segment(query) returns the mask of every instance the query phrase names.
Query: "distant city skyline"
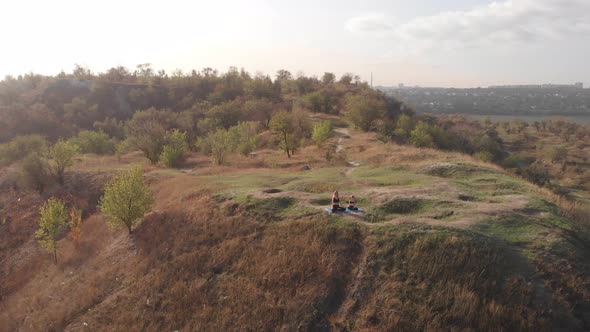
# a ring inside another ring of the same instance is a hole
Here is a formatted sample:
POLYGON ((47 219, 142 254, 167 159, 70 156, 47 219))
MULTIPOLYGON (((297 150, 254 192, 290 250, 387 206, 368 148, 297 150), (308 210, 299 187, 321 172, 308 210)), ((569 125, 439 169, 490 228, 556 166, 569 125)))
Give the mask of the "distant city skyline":
POLYGON ((163 69, 170 73, 176 69, 187 71, 209 67, 225 72, 229 66, 242 67, 253 73, 260 71, 271 76, 280 69, 320 76, 325 72, 332 72, 339 76, 346 72, 356 73, 368 82, 372 71, 374 85, 394 86, 402 82, 408 86, 473 87, 496 85, 551 84, 572 84, 578 81, 590 86, 590 0, 458 0, 436 1, 369 0, 361 2, 350 0, 300 1, 294 2, 265 0, 239 1, 198 1, 178 0, 165 3, 153 0, 134 0, 124 1, 22 0, 4 3, 0 16, 0 28, 3 32, 3 50, 0 54, 0 77, 34 72, 52 76, 63 70, 70 73, 76 63, 83 65, 98 73, 119 65, 132 69, 139 63, 152 63, 154 68, 163 69))

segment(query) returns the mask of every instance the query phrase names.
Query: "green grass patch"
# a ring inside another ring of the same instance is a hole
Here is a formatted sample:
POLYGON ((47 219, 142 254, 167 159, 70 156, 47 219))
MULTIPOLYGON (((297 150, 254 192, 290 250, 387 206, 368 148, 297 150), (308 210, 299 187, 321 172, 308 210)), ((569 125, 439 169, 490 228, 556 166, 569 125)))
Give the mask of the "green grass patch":
POLYGON ((287 215, 287 210, 296 204, 296 199, 289 197, 275 197, 263 199, 260 199, 248 196, 242 204, 242 206, 245 211, 246 215, 256 218, 259 221, 275 221, 287 215))
POLYGON ((520 216, 511 214, 498 219, 482 222, 473 227, 473 229, 487 236, 505 241, 512 244, 528 244, 532 243, 539 232, 543 231, 542 227, 531 222, 520 216))
POLYGON ((325 198, 321 198, 312 200, 309 202, 314 205, 321 206, 328 206, 332 205, 330 196, 325 198))
POLYGON ((454 180, 457 184, 467 190, 473 196, 478 196, 481 198, 487 196, 498 196, 516 194, 521 194, 527 192, 525 185, 522 181, 497 173, 489 173, 491 174, 480 175, 458 179, 454 180))
POLYGON ((385 214, 416 214, 424 211, 433 206, 433 202, 429 200, 411 197, 401 197, 399 198, 395 198, 391 200, 386 202, 377 208, 380 211, 385 214))
POLYGON ((436 202, 430 200, 412 197, 399 197, 388 201, 366 213, 365 220, 370 223, 377 223, 382 222, 396 216, 403 215, 414 215, 423 213, 431 210, 436 202))
POLYGON ((366 185, 379 187, 390 186, 414 186, 423 185, 434 180, 432 177, 426 175, 413 173, 406 168, 408 167, 385 167, 381 168, 359 167, 354 170, 351 177, 355 180, 365 182, 366 185))
POLYGON ((539 222, 547 226, 560 228, 567 230, 573 230, 573 222, 563 217, 562 218, 559 207, 555 204, 544 199, 539 197, 533 197, 522 212, 528 214, 541 214, 534 216, 539 222))

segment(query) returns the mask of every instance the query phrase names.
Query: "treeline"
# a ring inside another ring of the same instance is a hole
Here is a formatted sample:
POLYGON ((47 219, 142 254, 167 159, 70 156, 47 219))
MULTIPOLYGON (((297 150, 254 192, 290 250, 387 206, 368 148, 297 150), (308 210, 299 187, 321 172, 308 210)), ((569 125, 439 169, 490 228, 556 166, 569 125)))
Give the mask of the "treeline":
POLYGON ((354 74, 345 74, 337 80, 333 73, 325 73, 322 78, 301 76, 294 77, 289 71, 279 70, 274 77, 260 74, 254 75, 232 66, 225 74, 210 68, 188 73, 177 71, 169 75, 163 71, 156 71, 147 63, 132 71, 123 67, 112 68, 104 73, 93 74, 88 68, 77 66, 72 73, 61 73, 54 77, 43 76, 32 73, 15 78, 8 76, 0 84, 0 142, 5 142, 17 136, 35 134, 41 134, 52 140, 62 137, 71 137, 81 130, 101 130, 114 137, 120 138, 125 134, 121 123, 130 119, 136 111, 152 109, 169 111, 183 118, 183 126, 191 127, 200 120, 199 131, 217 125, 227 128, 241 121, 258 121, 268 127, 272 113, 282 110, 291 111, 295 105, 312 111, 336 114, 340 111, 345 94, 369 88, 354 74))
POLYGON ((196 150, 211 156, 213 163, 223 164, 231 152, 248 155, 259 147, 281 148, 289 158, 302 146, 310 144, 322 145, 330 136, 331 127, 324 123, 311 123, 308 113, 322 113, 336 115, 346 114, 355 125, 366 131, 374 129, 382 121, 395 121, 402 113, 412 117, 413 111, 398 101, 372 89, 356 75, 345 74, 338 78, 332 73, 326 73, 321 77, 293 76, 289 71, 279 70, 274 77, 260 74, 252 75, 244 70, 232 67, 224 74, 210 68, 188 73, 155 71, 146 63, 131 71, 123 67, 112 68, 106 72, 95 74, 85 67, 77 66, 71 74, 61 73, 54 77, 29 74, 15 78, 8 77, 0 83, 0 143, 0 166, 20 162, 25 175, 38 174, 36 178, 25 177, 37 190, 43 191, 47 184, 40 179, 48 179, 50 174, 59 182, 63 182, 63 166, 57 162, 50 152, 56 146, 67 147, 69 151, 102 154, 121 154, 131 150, 140 150, 152 163, 172 167, 181 166, 187 150, 196 150), (264 132, 269 132, 275 135, 259 135, 264 132))

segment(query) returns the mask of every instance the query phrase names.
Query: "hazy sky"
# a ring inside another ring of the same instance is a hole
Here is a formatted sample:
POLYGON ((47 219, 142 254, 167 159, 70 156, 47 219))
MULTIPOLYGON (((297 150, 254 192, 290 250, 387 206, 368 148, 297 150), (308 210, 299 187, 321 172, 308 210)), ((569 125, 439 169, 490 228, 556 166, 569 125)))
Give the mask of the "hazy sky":
POLYGON ((230 66, 243 67, 252 72, 260 71, 273 74, 280 68, 312 74, 354 72, 367 81, 373 71, 375 84, 392 85, 402 82, 408 85, 439 86, 486 86, 491 84, 568 83, 582 81, 590 85, 590 0, 501 0, 494 2, 483 0, 330 0, 168 1, 93 0, 81 1, 54 0, 50 1, 8 0, 0 4, 0 30, 2 34, 0 53, 0 75, 19 74, 32 71, 44 74, 55 74, 62 70, 71 71, 75 63, 86 65, 97 72, 119 64, 133 69, 136 64, 150 62, 155 68, 168 70, 212 67, 224 71, 230 66))

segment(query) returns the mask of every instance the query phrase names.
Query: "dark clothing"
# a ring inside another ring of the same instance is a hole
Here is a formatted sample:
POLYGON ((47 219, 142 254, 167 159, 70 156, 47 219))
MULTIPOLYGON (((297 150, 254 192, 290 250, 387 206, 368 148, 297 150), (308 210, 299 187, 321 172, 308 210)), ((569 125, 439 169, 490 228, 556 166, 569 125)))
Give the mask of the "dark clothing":
POLYGON ((350 206, 349 205, 348 210, 355 211, 359 210, 358 209, 358 208, 354 206, 350 206))
POLYGON ((343 211, 347 210, 346 209, 340 206, 340 199, 336 197, 333 197, 332 200, 332 204, 333 204, 332 208, 332 212, 343 211))
POLYGON ((354 200, 349 200, 348 203, 348 209, 351 210, 355 211, 359 209, 354 205, 356 205, 356 201, 354 200))

